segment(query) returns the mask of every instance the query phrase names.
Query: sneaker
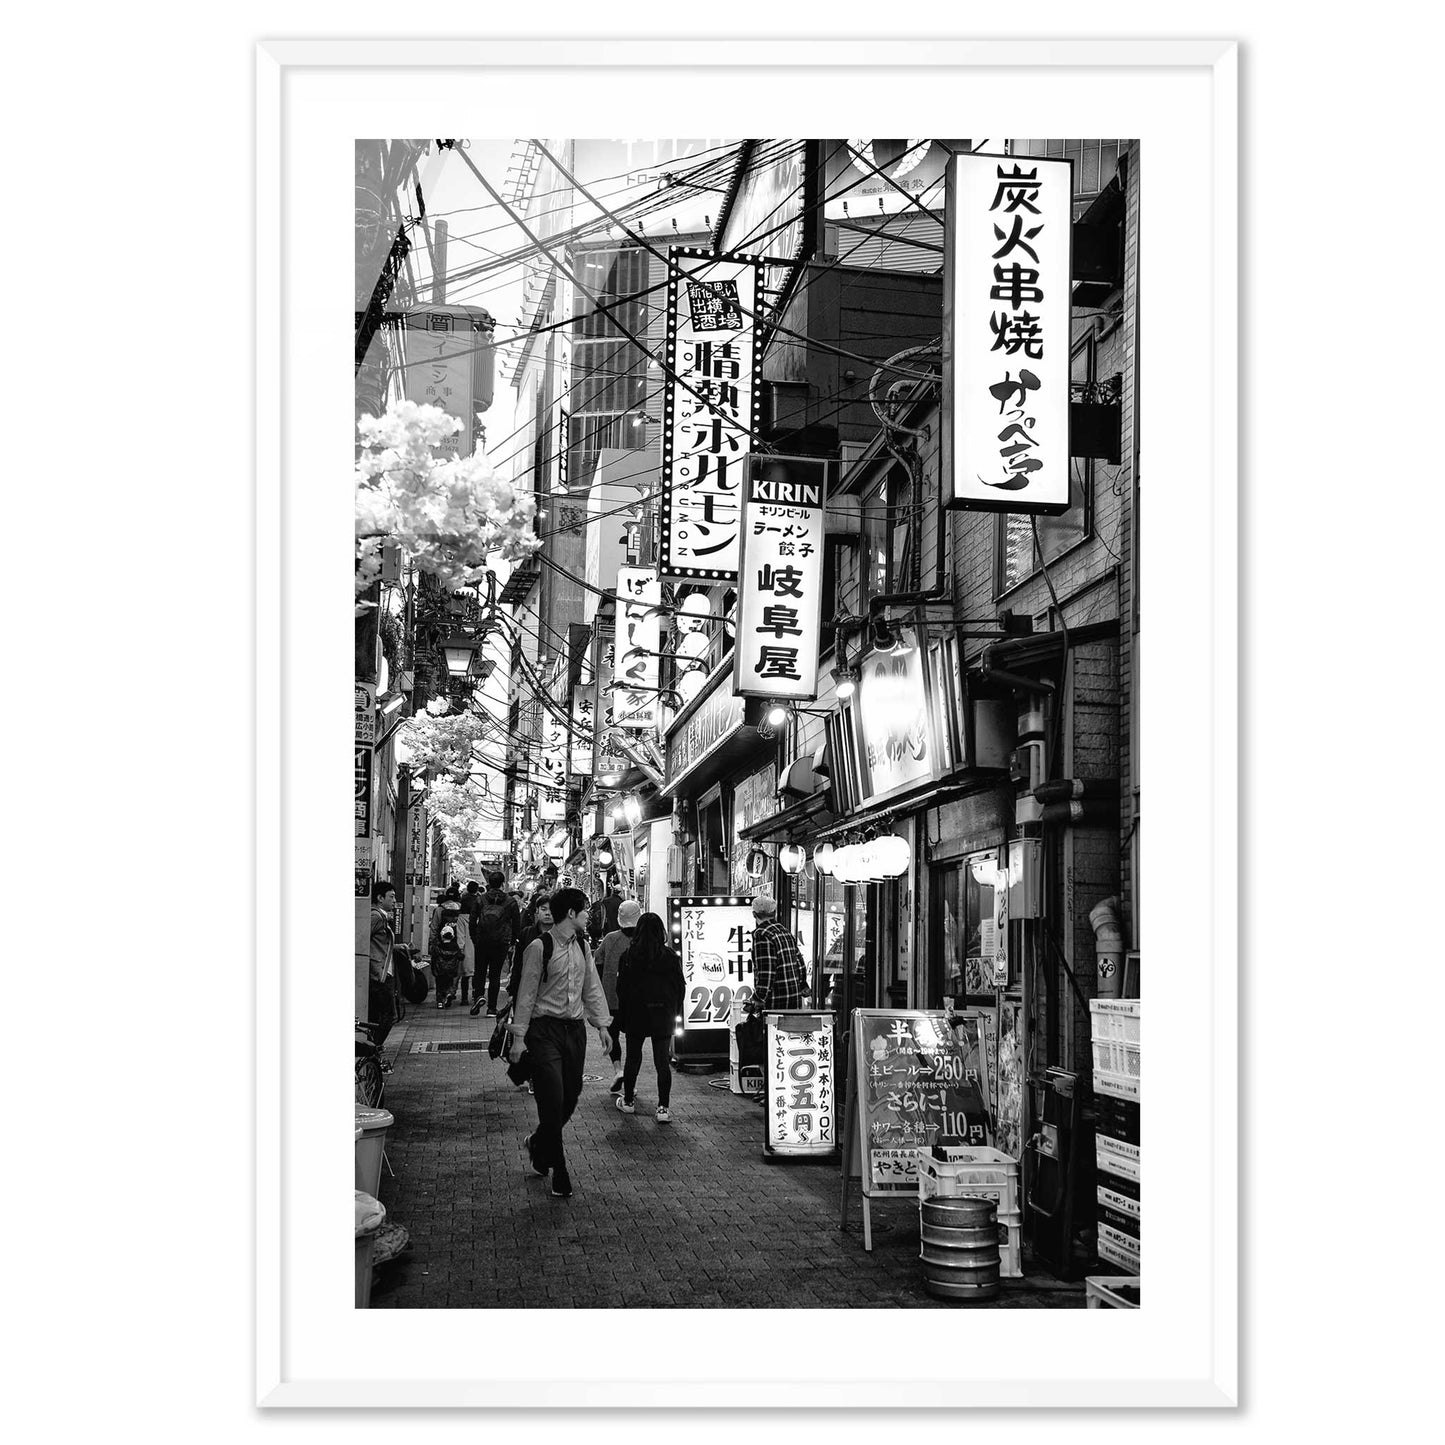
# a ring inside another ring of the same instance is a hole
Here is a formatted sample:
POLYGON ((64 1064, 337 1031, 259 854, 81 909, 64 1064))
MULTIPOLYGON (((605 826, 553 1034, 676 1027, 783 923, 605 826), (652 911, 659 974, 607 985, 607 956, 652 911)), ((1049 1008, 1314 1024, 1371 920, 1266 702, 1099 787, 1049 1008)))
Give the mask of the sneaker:
POLYGON ((438 1010, 443 1010, 446 1006, 445 1000, 439 999, 437 1005, 438 1010))
POLYGON ((659 1105, 655 1111, 655 1118, 658 1123, 671 1123, 671 1116, 669 1108, 665 1106, 659 1105))
POLYGON ((528 1155, 530 1171, 538 1177, 545 1177, 549 1172, 547 1168, 539 1166, 534 1156, 534 1135, 529 1134, 524 1141, 528 1155))
POLYGON ((470 1016, 474 1017, 478 1015, 482 1008, 482 1001, 478 1000, 472 1004, 469 1011, 470 1016))
POLYGON ((553 1197, 570 1198, 573 1192, 568 1173, 564 1165, 557 1168, 553 1175, 550 1192, 553 1197))
POLYGON ((622 1092, 624 1081, 624 1072, 618 1071, 610 1087, 610 1093, 617 1095, 622 1092))
POLYGON ((616 1100, 616 1106, 619 1111, 628 1114, 635 1114, 636 1110, 634 1103, 619 1095, 616 1100))

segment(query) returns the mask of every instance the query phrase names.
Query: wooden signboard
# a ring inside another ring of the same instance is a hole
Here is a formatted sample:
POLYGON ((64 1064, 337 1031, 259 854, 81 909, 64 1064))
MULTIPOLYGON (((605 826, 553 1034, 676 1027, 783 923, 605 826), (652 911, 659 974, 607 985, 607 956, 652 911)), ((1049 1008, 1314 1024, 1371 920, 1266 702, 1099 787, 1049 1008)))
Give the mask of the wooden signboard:
POLYGON ((885 1194, 917 1194, 918 1156, 935 1142, 986 1143, 988 1123, 974 1055, 966 1041, 956 1036, 944 1010, 856 1010, 851 1015, 852 1062, 845 1119, 840 1228, 846 1229, 849 1182, 856 1175, 861 1183, 865 1249, 871 1251, 870 1198, 885 1194))

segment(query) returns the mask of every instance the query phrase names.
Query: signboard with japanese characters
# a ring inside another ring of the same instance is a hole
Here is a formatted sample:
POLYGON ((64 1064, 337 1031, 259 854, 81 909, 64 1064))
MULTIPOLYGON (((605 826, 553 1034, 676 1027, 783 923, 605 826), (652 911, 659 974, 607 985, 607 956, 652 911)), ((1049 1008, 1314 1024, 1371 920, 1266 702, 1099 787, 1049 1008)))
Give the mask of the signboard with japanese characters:
POLYGON ((558 710, 544 706, 542 717, 542 746, 538 759, 539 780, 549 789, 560 790, 566 788, 566 778, 568 743, 568 725, 566 716, 558 710))
POLYGON ((806 701, 816 697, 824 557, 825 505, 833 462, 815 458, 757 455, 746 458, 737 628, 734 655, 734 692, 741 696, 806 701))
POLYGON ((376 689, 373 685, 357 683, 355 687, 354 805, 355 823, 355 897, 368 898, 372 883, 373 843, 372 836, 373 785, 373 764, 376 721, 375 704, 376 689))
POLYGON ((661 571, 669 577, 733 581, 738 575, 743 464, 757 423, 760 336, 755 324, 762 267, 755 257, 718 258, 699 248, 672 247, 668 286, 660 523, 661 571))
POLYGON ((917 628, 899 625, 897 646, 892 651, 867 653, 860 666, 858 705, 852 713, 860 732, 864 766, 863 786, 867 800, 875 800, 937 776, 925 680, 924 657, 917 628))
POLYGON ((572 689, 571 715, 572 719, 569 768, 570 774, 590 777, 593 770, 594 703, 593 688, 591 682, 585 682, 572 689))
POLYGON ((824 1013, 769 1013, 766 1018, 764 1070, 766 1134, 765 1153, 783 1156, 830 1154, 837 1148, 836 1083, 832 1015, 824 1013))
POLYGON ((1051 514, 1066 512, 1070 503, 1069 407, 1071 374, 1072 166, 1070 160, 974 153, 953 156, 947 178, 944 405, 942 482, 944 504, 968 509, 1051 514))
POLYGON ((656 569, 624 566, 617 571, 618 620, 615 648, 614 680, 617 684, 612 705, 614 724, 620 728, 650 730, 656 727, 658 718, 661 583, 656 569))
POLYGON ((726 1032, 729 1009, 734 1001, 747 1002, 753 993, 752 938, 754 920, 750 901, 740 897, 698 896, 669 899, 672 942, 681 959, 686 982, 682 1027, 686 1033, 713 1029, 726 1032))
POLYGON ((405 314, 403 321, 406 355, 403 385, 407 400, 440 407, 461 422, 461 430, 438 444, 435 451, 445 459, 470 456, 475 447, 478 409, 490 403, 491 350, 485 310, 461 306, 429 305, 405 314), (485 404, 477 393, 483 390, 488 392, 485 404))
POLYGON ((860 1172, 864 1194, 917 1191, 918 1155, 934 1142, 987 1143, 987 1120, 977 1059, 969 1040, 956 1037, 944 1011, 860 1010, 852 1012, 856 1133, 848 1142, 852 1172, 860 1172))

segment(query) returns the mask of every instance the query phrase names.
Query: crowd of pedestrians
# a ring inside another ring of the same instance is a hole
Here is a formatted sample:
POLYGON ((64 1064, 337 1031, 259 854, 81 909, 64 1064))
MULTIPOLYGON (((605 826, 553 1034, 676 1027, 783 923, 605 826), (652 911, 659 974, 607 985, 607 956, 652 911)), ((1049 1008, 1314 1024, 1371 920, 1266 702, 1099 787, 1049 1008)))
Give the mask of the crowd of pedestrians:
MULTIPOLYGON (((452 884, 433 907, 427 926, 428 956, 438 1009, 470 1001, 470 1014, 496 1016, 504 1064, 513 1083, 535 1094, 538 1124, 525 1141, 529 1167, 561 1199, 573 1194, 563 1134, 581 1096, 589 1026, 613 1065, 612 1092, 618 1112, 634 1116, 645 1050, 650 1050, 656 1081, 655 1120, 671 1123, 672 1046, 681 1018, 687 984, 680 957, 669 945, 664 920, 611 887, 595 901, 573 886, 538 891, 526 904, 495 871, 482 883, 452 884)), ((806 1002, 807 972, 795 937, 777 918, 776 901, 762 893, 753 902, 754 1009, 796 1009, 806 1002)), ((396 898, 390 883, 377 883, 373 891, 369 1004, 380 1045, 396 1016, 396 898)))

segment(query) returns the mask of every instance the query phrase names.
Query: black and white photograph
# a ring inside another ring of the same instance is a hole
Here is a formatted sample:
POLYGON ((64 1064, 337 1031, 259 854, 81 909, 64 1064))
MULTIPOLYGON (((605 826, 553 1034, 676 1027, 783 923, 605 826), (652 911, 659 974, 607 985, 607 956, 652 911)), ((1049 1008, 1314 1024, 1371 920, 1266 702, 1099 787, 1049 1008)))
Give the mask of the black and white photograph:
POLYGON ((356 138, 355 143, 355 1308, 1147 1310, 1143 1034, 1149 968, 1141 941, 1140 598, 1141 202, 1152 156, 1138 138, 356 138))

